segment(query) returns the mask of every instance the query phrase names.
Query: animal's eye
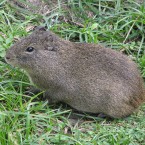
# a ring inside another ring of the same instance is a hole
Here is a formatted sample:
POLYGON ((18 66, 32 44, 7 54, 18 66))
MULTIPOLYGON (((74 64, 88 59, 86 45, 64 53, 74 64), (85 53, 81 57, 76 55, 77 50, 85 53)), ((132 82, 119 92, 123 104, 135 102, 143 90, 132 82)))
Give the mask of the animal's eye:
POLYGON ((29 47, 25 50, 28 52, 30 52, 34 51, 34 48, 33 47, 29 47))

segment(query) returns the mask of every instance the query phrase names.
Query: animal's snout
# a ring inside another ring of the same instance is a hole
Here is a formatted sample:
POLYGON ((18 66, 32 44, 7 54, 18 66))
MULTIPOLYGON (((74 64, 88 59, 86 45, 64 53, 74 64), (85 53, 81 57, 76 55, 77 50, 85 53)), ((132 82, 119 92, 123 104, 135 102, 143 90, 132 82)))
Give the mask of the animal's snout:
POLYGON ((11 56, 7 54, 6 53, 5 60, 7 63, 11 61, 11 56))
POLYGON ((8 60, 10 59, 10 56, 8 56, 4 57, 8 60))

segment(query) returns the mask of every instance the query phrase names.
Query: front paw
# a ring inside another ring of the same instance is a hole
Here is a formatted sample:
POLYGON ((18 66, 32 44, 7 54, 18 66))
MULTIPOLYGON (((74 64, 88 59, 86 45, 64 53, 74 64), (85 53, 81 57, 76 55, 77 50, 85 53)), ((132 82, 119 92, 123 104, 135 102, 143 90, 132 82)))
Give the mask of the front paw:
POLYGON ((24 93, 25 95, 30 96, 37 96, 43 99, 44 101, 45 97, 45 91, 43 91, 34 87, 31 87, 27 89, 24 93))

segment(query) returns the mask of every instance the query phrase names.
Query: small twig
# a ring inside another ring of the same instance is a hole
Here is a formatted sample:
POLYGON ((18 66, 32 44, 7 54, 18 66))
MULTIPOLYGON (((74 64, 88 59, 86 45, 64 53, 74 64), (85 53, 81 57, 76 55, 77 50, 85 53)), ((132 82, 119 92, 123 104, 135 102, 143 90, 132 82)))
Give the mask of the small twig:
POLYGON ((138 16, 134 22, 133 23, 126 36, 124 42, 123 40, 123 45, 125 43, 131 31, 137 20, 139 16, 138 16))

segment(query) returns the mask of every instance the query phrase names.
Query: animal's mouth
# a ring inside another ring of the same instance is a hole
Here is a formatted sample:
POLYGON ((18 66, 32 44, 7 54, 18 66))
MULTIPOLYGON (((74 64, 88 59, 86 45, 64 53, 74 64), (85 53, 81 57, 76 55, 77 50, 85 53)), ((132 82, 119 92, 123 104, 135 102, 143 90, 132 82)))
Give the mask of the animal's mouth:
POLYGON ((17 61, 15 59, 8 56, 5 56, 5 61, 9 64, 13 66, 15 66, 17 65, 13 62, 17 61))
POLYGON ((5 56, 5 61, 8 63, 10 63, 14 60, 9 57, 10 56, 5 56))

